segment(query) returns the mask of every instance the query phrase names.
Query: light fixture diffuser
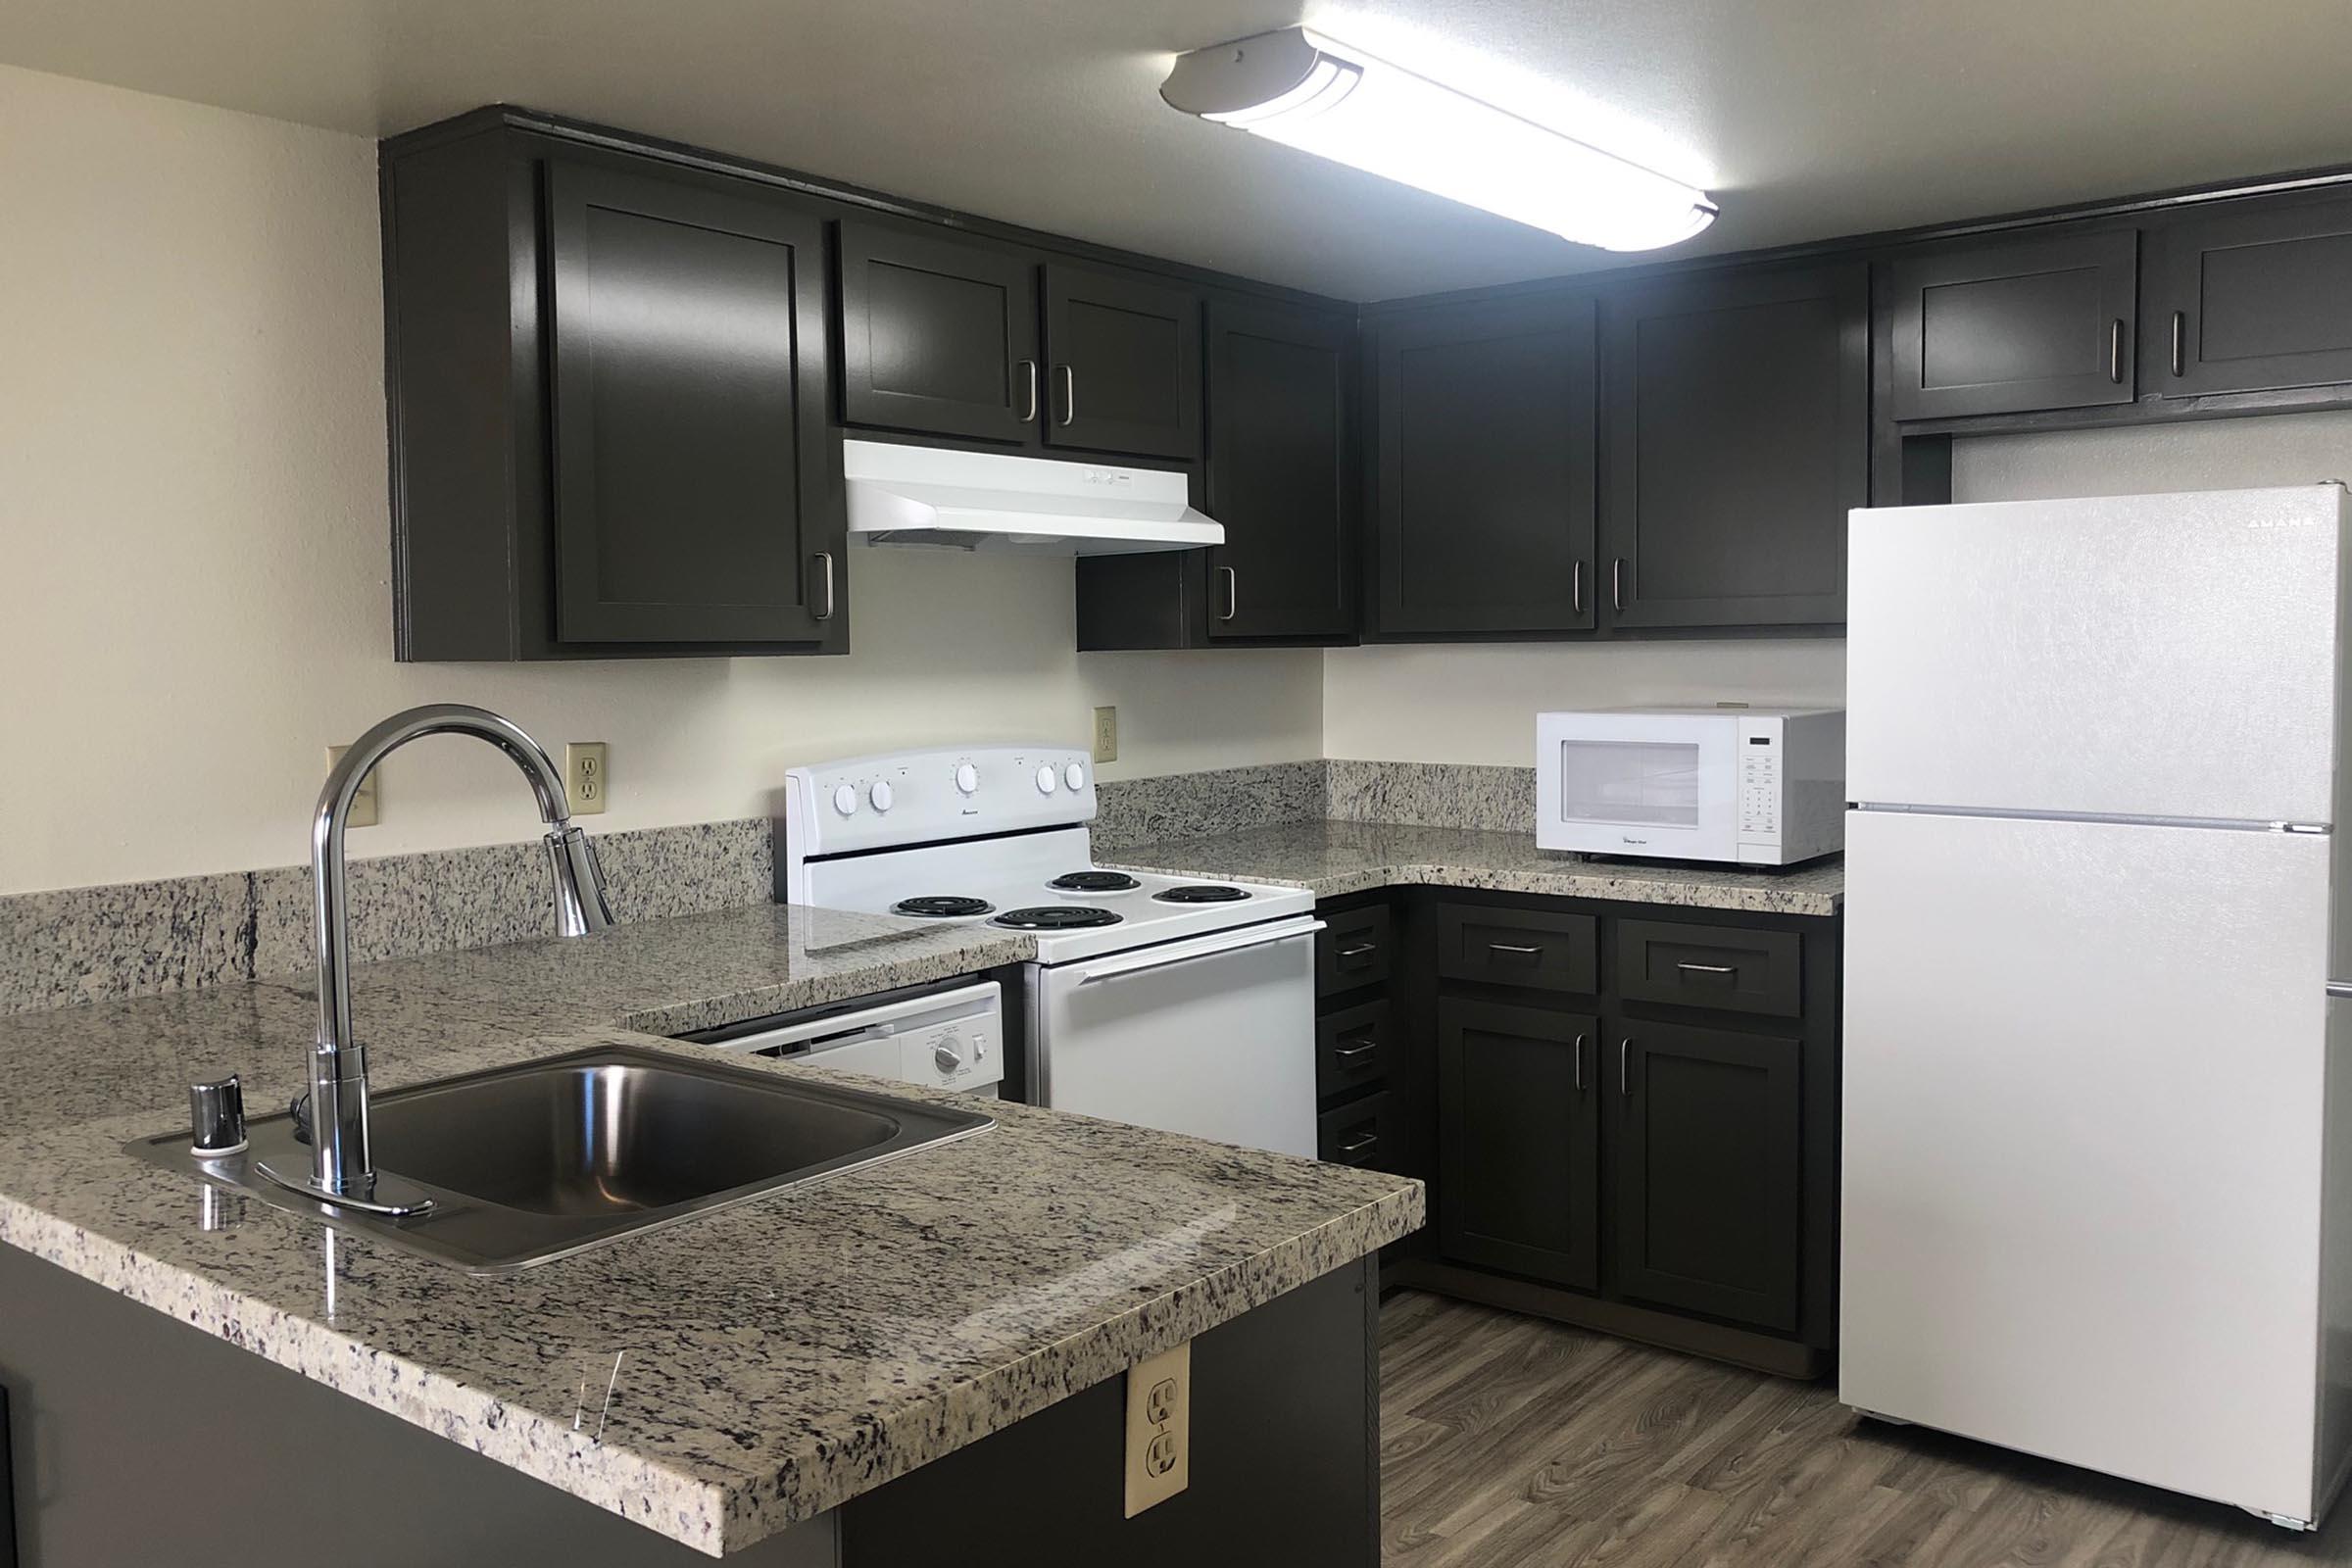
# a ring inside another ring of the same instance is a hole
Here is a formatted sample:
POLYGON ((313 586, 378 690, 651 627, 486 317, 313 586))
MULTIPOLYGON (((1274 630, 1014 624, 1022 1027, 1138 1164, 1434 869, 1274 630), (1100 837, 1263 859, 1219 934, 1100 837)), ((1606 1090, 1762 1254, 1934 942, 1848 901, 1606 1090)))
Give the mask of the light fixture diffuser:
POLYGON ((1309 30, 1293 26, 1179 56, 1160 92, 1172 107, 1591 245, 1617 251, 1650 250, 1689 238, 1709 225, 1718 211, 1703 191, 1309 30))

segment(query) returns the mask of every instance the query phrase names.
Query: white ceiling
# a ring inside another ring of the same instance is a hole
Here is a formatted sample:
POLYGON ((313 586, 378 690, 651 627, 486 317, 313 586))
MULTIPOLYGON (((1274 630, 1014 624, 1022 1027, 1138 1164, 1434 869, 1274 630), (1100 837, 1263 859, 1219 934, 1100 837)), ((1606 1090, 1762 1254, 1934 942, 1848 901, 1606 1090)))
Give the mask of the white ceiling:
MULTIPOLYGON (((1155 94, 1172 53, 1302 20, 1297 0, 9 0, 0 7, 0 61, 373 136, 500 99, 720 149, 1014 222, 1363 300, 1578 270, 1613 258, 1167 110, 1155 94)), ((1617 145, 1713 191, 1724 216, 1689 252, 1748 248, 2352 160, 2344 61, 2352 56, 2352 4, 2336 0, 1303 0, 1305 22, 1569 129, 1618 125, 1617 145)))

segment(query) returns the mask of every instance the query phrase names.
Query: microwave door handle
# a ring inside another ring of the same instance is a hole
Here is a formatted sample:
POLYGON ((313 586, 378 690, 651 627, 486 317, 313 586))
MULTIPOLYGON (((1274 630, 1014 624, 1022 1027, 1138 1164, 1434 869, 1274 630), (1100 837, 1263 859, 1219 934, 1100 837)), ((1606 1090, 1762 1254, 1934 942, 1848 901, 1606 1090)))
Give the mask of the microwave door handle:
POLYGON ((1182 944, 1182 951, 1155 949, 1123 960, 1115 960, 1088 968, 1079 979, 1082 986, 1169 967, 1194 960, 1304 938, 1326 928, 1325 923, 1309 916, 1263 926, 1246 928, 1225 937, 1182 944))

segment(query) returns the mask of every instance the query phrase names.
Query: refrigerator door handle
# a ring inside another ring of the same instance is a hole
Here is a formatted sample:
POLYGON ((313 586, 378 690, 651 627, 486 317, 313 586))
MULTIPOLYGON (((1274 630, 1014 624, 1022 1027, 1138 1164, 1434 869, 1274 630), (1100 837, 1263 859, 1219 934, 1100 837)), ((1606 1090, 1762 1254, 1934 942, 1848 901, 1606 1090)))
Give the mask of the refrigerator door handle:
POLYGON ((2326 994, 2332 998, 2352 998, 2352 980, 2331 979, 2326 982, 2326 994))

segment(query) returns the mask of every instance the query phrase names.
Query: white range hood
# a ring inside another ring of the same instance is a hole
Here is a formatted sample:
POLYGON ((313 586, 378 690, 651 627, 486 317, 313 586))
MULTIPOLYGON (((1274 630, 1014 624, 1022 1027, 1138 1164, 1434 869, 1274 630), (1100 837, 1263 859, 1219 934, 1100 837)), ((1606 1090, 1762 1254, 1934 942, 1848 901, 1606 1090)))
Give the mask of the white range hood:
POLYGON ((853 541, 1056 555, 1118 554, 1221 545, 1224 527, 1188 504, 1189 477, 1183 472, 1103 464, 846 439, 843 446, 850 535, 853 541))

